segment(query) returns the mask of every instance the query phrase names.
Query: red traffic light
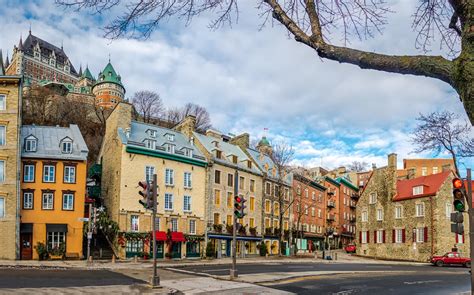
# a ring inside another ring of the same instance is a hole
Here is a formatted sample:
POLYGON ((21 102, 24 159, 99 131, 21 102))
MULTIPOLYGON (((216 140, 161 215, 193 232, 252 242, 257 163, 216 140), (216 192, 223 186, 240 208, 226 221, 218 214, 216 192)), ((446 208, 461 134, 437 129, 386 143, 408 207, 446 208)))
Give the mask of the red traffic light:
POLYGON ((452 181, 453 187, 458 189, 462 187, 463 185, 463 181, 459 178, 454 178, 452 181))
POLYGON ((235 202, 240 203, 242 202, 242 199, 241 198, 237 196, 236 198, 235 196, 235 202))

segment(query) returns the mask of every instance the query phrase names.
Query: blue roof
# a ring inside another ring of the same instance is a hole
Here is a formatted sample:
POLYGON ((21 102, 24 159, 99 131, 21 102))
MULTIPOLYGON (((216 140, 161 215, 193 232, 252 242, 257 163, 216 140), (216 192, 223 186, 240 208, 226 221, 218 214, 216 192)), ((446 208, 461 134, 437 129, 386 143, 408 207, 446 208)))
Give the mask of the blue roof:
POLYGON ((28 158, 42 158, 66 160, 87 160, 88 153, 89 151, 80 131, 77 125, 72 124, 68 127, 26 125, 21 127, 21 157, 28 158), (37 147, 35 152, 25 152, 25 139, 37 139, 37 147), (63 153, 61 147, 61 141, 71 139, 73 145, 71 153, 63 153))

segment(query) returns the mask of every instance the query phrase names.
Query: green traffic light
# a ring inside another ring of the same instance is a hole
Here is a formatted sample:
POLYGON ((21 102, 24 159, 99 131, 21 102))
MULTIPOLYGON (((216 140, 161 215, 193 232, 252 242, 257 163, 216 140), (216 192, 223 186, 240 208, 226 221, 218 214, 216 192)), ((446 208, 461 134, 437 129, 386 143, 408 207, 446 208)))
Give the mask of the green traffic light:
POLYGON ((460 200, 455 200, 453 204, 456 211, 460 212, 464 212, 465 211, 465 207, 463 202, 460 200))

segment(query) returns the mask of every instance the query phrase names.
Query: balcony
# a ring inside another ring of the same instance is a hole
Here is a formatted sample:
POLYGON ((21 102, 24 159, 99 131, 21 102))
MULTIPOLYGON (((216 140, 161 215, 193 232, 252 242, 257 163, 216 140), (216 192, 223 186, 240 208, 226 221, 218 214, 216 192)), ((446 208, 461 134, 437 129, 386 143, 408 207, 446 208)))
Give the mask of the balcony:
POLYGON ((327 221, 334 221, 335 220, 335 216, 332 214, 328 214, 327 217, 327 221))
POLYGON ((358 194, 354 193, 351 195, 352 200, 353 199, 358 200, 360 196, 358 194))
POLYGON ((91 198, 96 199, 100 197, 101 193, 101 187, 99 186, 88 186, 87 189, 87 194, 89 198, 91 198))
POLYGON ((328 201, 327 203, 327 207, 330 208, 335 208, 335 202, 333 201, 328 201))
POLYGON ((355 209, 356 207, 356 203, 351 202, 349 206, 350 208, 355 209))
POLYGON ((351 223, 355 223, 356 221, 356 217, 351 217, 350 220, 351 223))

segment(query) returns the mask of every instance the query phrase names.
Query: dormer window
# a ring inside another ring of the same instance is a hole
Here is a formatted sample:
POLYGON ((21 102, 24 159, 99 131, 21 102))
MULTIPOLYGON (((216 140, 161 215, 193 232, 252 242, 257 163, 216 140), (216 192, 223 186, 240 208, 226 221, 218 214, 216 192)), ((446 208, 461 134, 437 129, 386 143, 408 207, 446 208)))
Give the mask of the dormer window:
POLYGON ((70 70, 70 67, 67 65, 64 66, 64 71, 67 72, 71 71, 70 70))
POLYGON ((191 149, 184 149, 184 152, 185 156, 192 158, 193 156, 193 150, 191 149))
POLYGON ((166 134, 166 136, 167 140, 173 142, 174 140, 174 134, 166 134))
POLYGON ((155 130, 150 129, 148 130, 150 137, 155 138, 157 135, 157 131, 155 130))
POLYGON ((250 170, 252 167, 252 163, 249 159, 247 162, 247 166, 250 170))
POLYGON ((239 163, 238 162, 238 157, 234 155, 232 157, 232 162, 235 164, 239 163))
POLYGON ((216 150, 216 158, 221 159, 222 157, 222 152, 218 150, 216 150))
POLYGON ((68 153, 68 154, 72 153, 72 140, 70 138, 66 138, 61 141, 61 149, 62 153, 68 153))
POLYGON ((419 195, 423 194, 423 186, 417 186, 413 187, 413 195, 419 195))
POLYGON ((169 144, 164 145, 166 146, 166 151, 170 153, 174 153, 175 151, 175 145, 169 144))
POLYGON ((156 141, 154 140, 146 140, 146 147, 150 149, 154 149, 152 150, 156 149, 156 141))
POLYGON ((214 146, 215 147, 219 147, 219 142, 217 141, 213 141, 212 143, 214 146))
POLYGON ((30 136, 25 139, 25 151, 28 152, 36 152, 37 148, 37 140, 34 136, 30 136))

